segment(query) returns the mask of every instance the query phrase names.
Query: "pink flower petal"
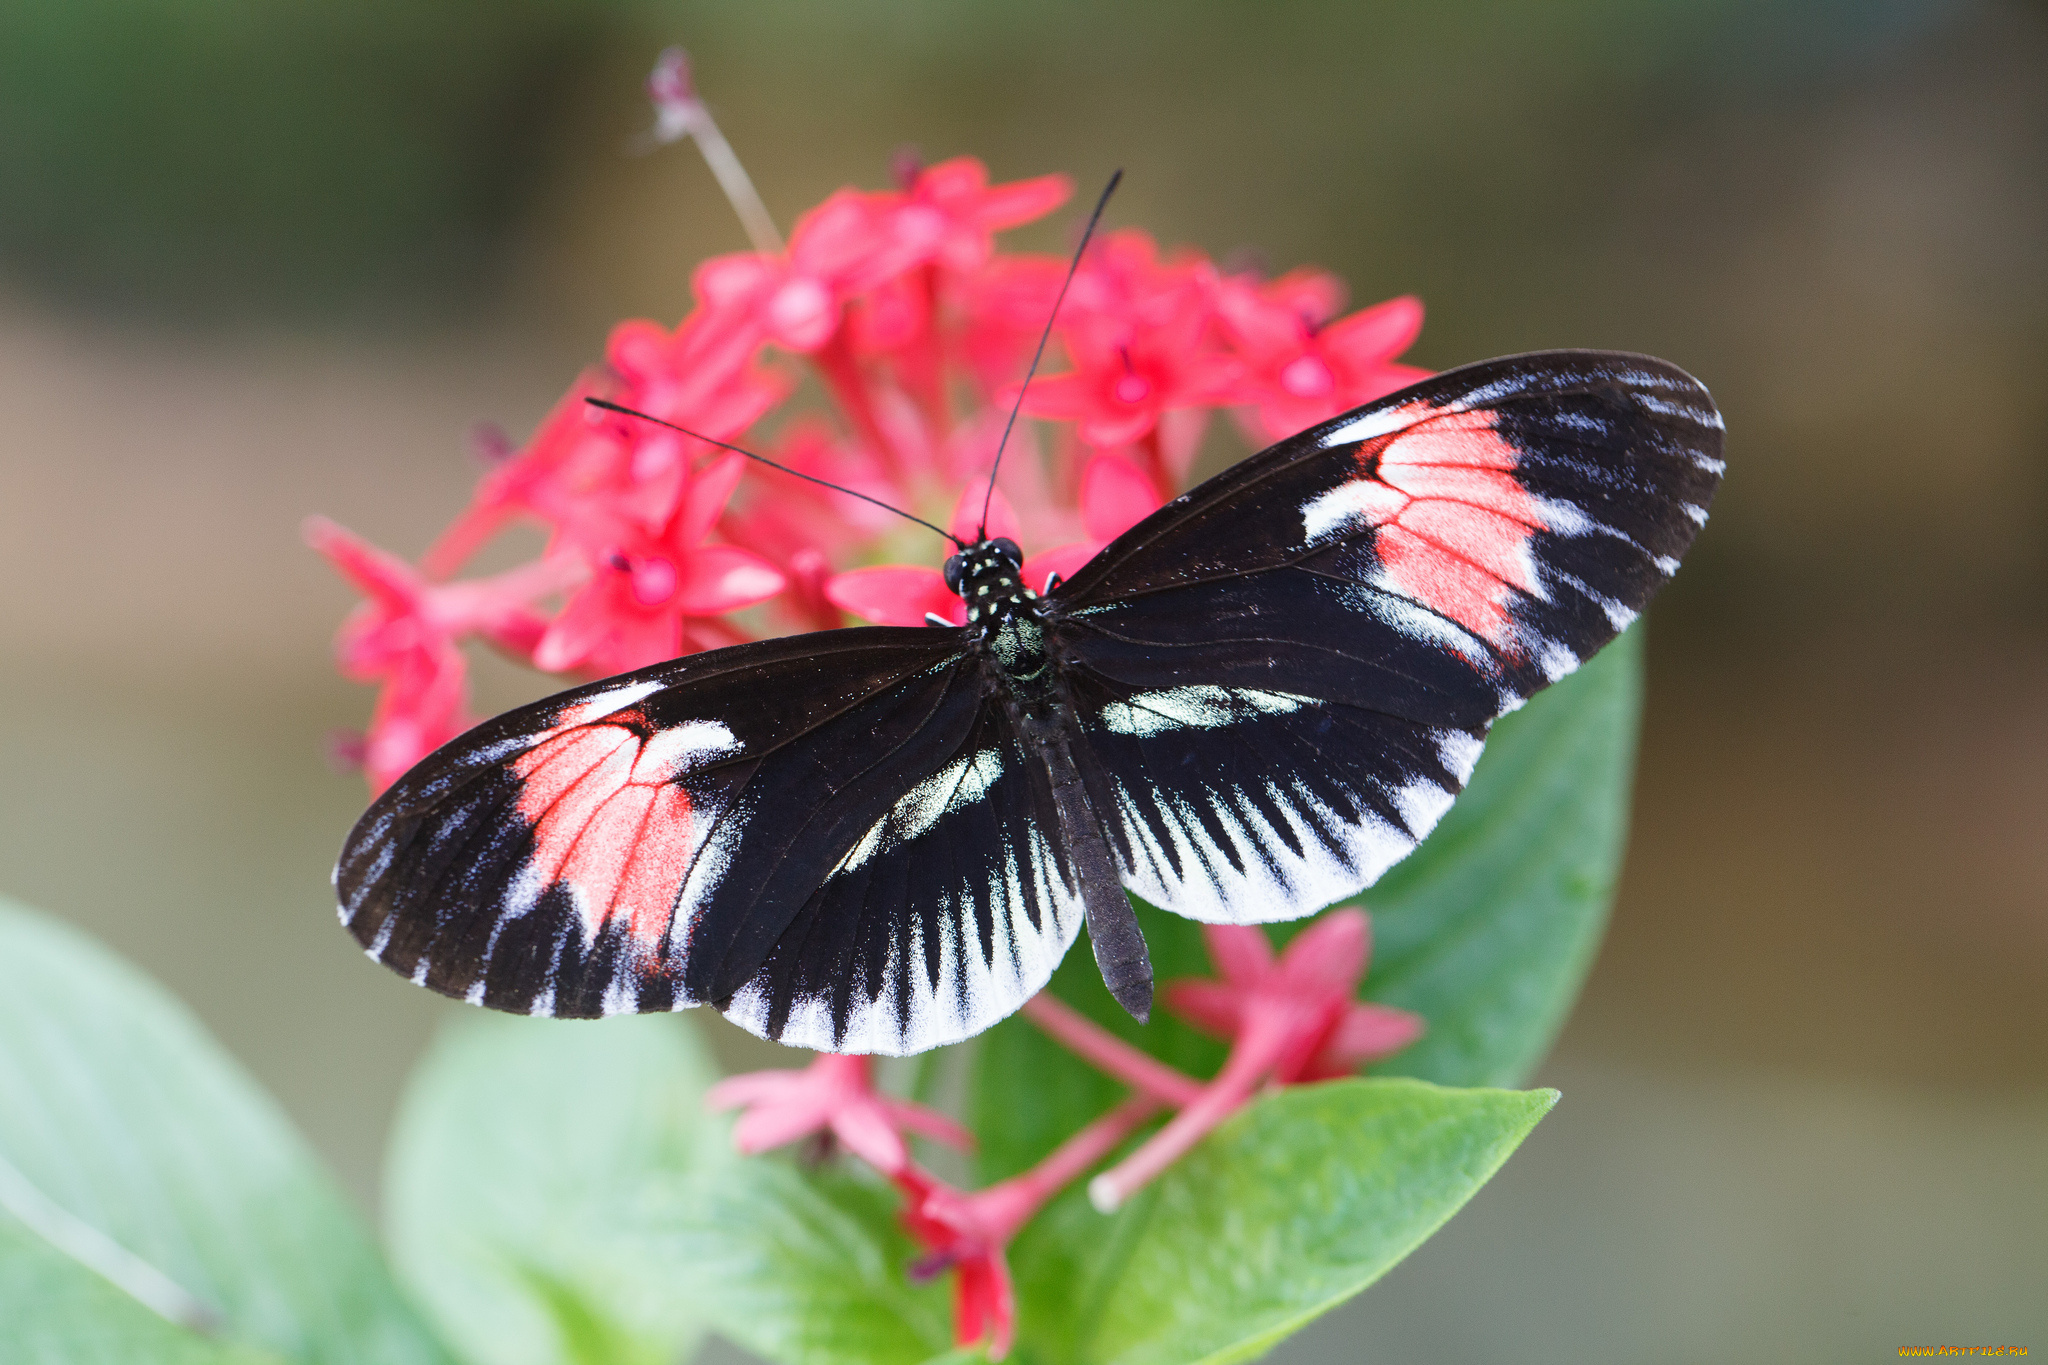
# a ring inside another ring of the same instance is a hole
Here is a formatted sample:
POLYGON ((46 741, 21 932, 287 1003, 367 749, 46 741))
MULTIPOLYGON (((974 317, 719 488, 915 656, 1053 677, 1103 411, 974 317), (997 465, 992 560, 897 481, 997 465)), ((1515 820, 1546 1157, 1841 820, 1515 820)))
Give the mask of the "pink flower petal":
MULTIPOLYGON (((532 658, 534 666, 544 672, 556 673, 570 671, 605 641, 612 629, 612 612, 607 599, 617 593, 617 586, 600 580, 592 582, 572 598, 534 647, 532 658)), ((608 574, 602 578, 614 578, 619 576, 608 574)))
POLYGON ((1343 305, 1347 291, 1343 282, 1328 272, 1312 267, 1299 267, 1269 282, 1262 291, 1267 299, 1310 325, 1327 323, 1343 305))
POLYGON ((1006 538, 1021 542, 1022 526, 1009 501, 999 487, 989 494, 984 476, 983 480, 964 489, 956 503, 948 528, 951 533, 962 540, 972 543, 982 528, 980 524, 984 498, 988 498, 986 534, 989 538, 1006 538))
POLYGON ((705 1093, 704 1101, 707 1109, 718 1112, 750 1104, 779 1099, 801 1085, 804 1073, 797 1070, 769 1070, 735 1075, 716 1082, 705 1093))
POLYGON ((823 282, 811 276, 796 276, 787 281, 767 299, 762 315, 773 339, 792 351, 807 353, 821 348, 831 337, 838 325, 840 314, 837 299, 823 282))
POLYGON ((794 269, 851 288, 855 278, 879 251, 889 245, 882 217, 868 196, 851 188, 839 190, 798 219, 791 233, 789 256, 794 269))
POLYGON ((1381 364, 1402 353, 1417 339, 1424 323, 1424 308, 1420 299, 1412 295, 1394 298, 1362 310, 1329 325, 1317 337, 1321 348, 1360 369, 1381 364))
POLYGON ((325 557, 360 591, 393 607, 404 609, 423 587, 417 574, 401 559, 372 545, 326 517, 315 515, 304 519, 301 529, 302 537, 309 546, 325 557))
POLYGON ((1243 988, 1255 985, 1270 972, 1274 957, 1271 941, 1263 930, 1253 925, 1203 925, 1203 936, 1208 953, 1220 976, 1232 985, 1243 988))
POLYGON ((1369 922, 1363 912, 1352 906, 1322 915, 1292 939, 1281 959, 1280 974, 1306 992, 1325 992, 1348 1000, 1356 991, 1365 974, 1370 948, 1369 922))
POLYGON ((1225 282, 1218 294, 1218 314, 1227 334, 1240 354, 1257 364, 1270 364, 1273 357, 1290 354, 1302 348, 1308 330, 1303 318, 1293 310, 1266 297, 1263 292, 1233 280, 1225 282))
POLYGON ((836 607, 879 625, 924 625, 926 612, 936 613, 958 625, 966 623, 965 603, 946 587, 940 572, 925 567, 892 565, 858 569, 834 576, 826 585, 826 596, 836 607))
POLYGON ((607 340, 605 351, 607 364, 627 383, 636 385, 661 376, 668 366, 671 334, 658 324, 644 319, 630 319, 616 325, 607 340))
POLYGON ((878 1101, 887 1115, 900 1127, 958 1150, 973 1150, 976 1145, 973 1133, 941 1113, 913 1103, 882 1097, 878 1101))
POLYGON ((708 309, 721 311, 746 306, 770 286, 780 272, 779 265, 757 252, 740 252, 709 258, 699 264, 692 276, 693 293, 708 309))
POLYGON ((761 1104, 748 1109, 735 1124, 733 1134, 734 1147, 743 1154, 756 1154, 776 1148, 821 1130, 829 1117, 827 1107, 812 1095, 802 1095, 781 1101, 761 1104))
POLYGON ((1063 174, 1053 174, 993 187, 982 195, 976 215, 983 228, 1000 230, 1030 222, 1056 209, 1070 197, 1073 191, 1073 179, 1063 174))
POLYGON ((1235 1035, 1242 1023, 1244 993, 1240 987, 1219 982, 1191 979, 1166 983, 1160 990, 1161 1001, 1171 1013, 1205 1033, 1227 1039, 1235 1035))
POLYGON ((1390 362, 1375 369, 1369 379, 1353 389, 1349 395, 1354 406, 1373 401, 1430 377, 1433 372, 1425 368, 1390 362))
MULTIPOLYGON (((1094 379, 1081 373, 1063 373, 1035 378, 1025 396, 1023 411, 1028 415, 1059 420, 1078 420, 1094 412, 1099 402, 1097 394, 1099 386, 1094 379)), ((1013 385, 1012 392, 1002 395, 1004 403, 1014 402, 1015 394, 1013 385)))
POLYGON ((673 596, 676 608, 686 614, 696 616, 718 615, 760 602, 780 592, 787 582, 784 575, 756 553, 734 546, 700 546, 690 551, 681 567, 673 596))
POLYGON ((831 1116, 832 1131, 849 1151, 885 1175, 893 1175, 903 1169, 908 1159, 907 1147, 878 1105, 864 1098, 860 1101, 840 1105, 831 1116))
POLYGON ((1157 424, 1158 410, 1152 406, 1123 412, 1098 408, 1079 417, 1079 434, 1084 442, 1097 447, 1113 447, 1131 444, 1149 434, 1157 424))
POLYGON ((1311 1064, 1311 1071, 1326 1074, 1348 1074, 1363 1064, 1398 1052, 1422 1036, 1425 1026, 1423 1018, 1410 1012, 1367 1003, 1356 1003, 1345 1009, 1311 1064))
POLYGON ((1081 541, 1059 546, 1026 558, 1021 570, 1025 586, 1036 592, 1044 592, 1052 575, 1056 574, 1063 580, 1073 577, 1098 552, 1099 544, 1093 541, 1081 541))
POLYGON ((726 507, 745 472, 748 460, 734 452, 714 461, 692 474, 673 532, 673 542, 683 546, 695 546, 707 535, 726 507))
POLYGON ((1087 534, 1099 543, 1107 543, 1161 506, 1158 493, 1147 475, 1128 459, 1116 454, 1102 453, 1091 458, 1083 475, 1080 497, 1083 520, 1087 534))
POLYGON ((1015 1305, 1012 1282, 1002 1250, 997 1247, 980 1256, 965 1258, 956 1267, 955 1317, 956 1345, 964 1348, 985 1341, 989 1360, 1000 1361, 1006 1357, 1014 1339, 1015 1305))

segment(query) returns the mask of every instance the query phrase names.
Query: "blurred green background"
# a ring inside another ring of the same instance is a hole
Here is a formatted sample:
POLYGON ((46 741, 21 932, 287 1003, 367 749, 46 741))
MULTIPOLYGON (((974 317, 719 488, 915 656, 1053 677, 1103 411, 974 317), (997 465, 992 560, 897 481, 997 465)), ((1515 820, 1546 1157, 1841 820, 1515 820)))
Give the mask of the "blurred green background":
MULTIPOLYGON (((1652 616, 1651 685, 1633 846, 1613 929, 1583 1002, 1543 1075, 1566 1099, 1489 1190, 1407 1265, 1276 1355, 1287 1362, 1867 1361, 1919 1343, 2048 1345, 2048 183, 2048 16, 2010 0, 1700 0, 1373 4, 583 3, 566 0, 9 0, 0 16, 0 889, 83 924, 178 990, 281 1097, 367 1204, 399 1079, 447 1004, 367 965, 333 922, 327 872, 363 790, 326 766, 325 735, 366 718, 370 696, 333 675, 328 639, 351 597, 295 532, 313 510, 411 554, 459 507, 475 474, 462 434, 479 417, 526 431, 621 316, 678 317, 694 261, 745 241, 693 153, 627 154, 649 119, 638 86, 660 45, 687 44, 707 97, 783 223, 842 183, 881 187, 892 148, 982 155, 1001 179, 1065 169, 1086 186, 1128 169, 1112 218, 1221 255, 1250 246, 1277 268, 1317 261, 1349 279, 1358 302, 1415 291, 1431 311, 1415 360, 1434 367, 1559 344, 1649 350, 1700 374, 1726 410, 1731 475, 1697 551, 1652 616)), ((487 669, 486 706, 539 694, 536 679, 487 669)), ((1057 250, 1061 223, 1015 238, 1057 250)))

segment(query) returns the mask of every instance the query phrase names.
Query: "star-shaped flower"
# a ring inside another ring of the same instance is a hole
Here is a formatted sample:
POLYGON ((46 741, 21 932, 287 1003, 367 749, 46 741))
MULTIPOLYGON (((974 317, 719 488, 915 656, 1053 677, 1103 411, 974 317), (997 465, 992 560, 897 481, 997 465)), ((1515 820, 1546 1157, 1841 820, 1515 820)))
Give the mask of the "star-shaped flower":
POLYGON ((908 1130, 963 1150, 974 1146, 972 1135, 948 1118, 925 1107, 880 1094, 873 1088, 870 1057, 827 1053, 800 1070, 772 1070, 735 1075, 712 1086, 705 1099, 712 1110, 744 1109, 732 1135, 738 1151, 752 1155, 810 1136, 828 1134, 882 1174, 894 1177, 907 1170, 909 1155, 901 1133, 908 1130))
POLYGON ((977 158, 962 156, 919 169, 905 194, 891 205, 889 229, 902 245, 918 251, 921 257, 958 273, 977 270, 991 258, 994 233, 1035 220, 1059 207, 1072 194, 1073 180, 1060 173, 991 187, 986 166, 977 158))
POLYGON ((633 518, 596 503, 556 536, 593 564, 592 576, 553 620, 533 650, 533 665, 547 672, 577 671, 607 677, 699 649, 737 642, 739 636, 710 619, 768 599, 784 589, 785 575, 756 553, 736 546, 704 543, 743 473, 744 458, 732 454, 691 475, 674 516, 651 534, 633 518))
POLYGON ((1070 296, 1071 316, 1063 315, 1059 330, 1073 369, 1038 380, 1025 395, 1025 410, 1033 415, 1076 422, 1082 441, 1101 448, 1126 445, 1151 435, 1166 411, 1240 401, 1241 363, 1212 342, 1216 272, 1205 262, 1159 263, 1149 236, 1128 231, 1111 234, 1076 274, 1070 296))
POLYGON ((799 354, 815 352, 836 335, 846 301, 878 286, 927 258, 933 244, 907 239, 892 230, 889 199, 848 188, 835 193, 797 222, 785 253, 742 252, 708 259, 698 267, 692 284, 701 303, 732 326, 752 329, 752 334, 799 354))
POLYGON ((1258 435, 1273 442, 1424 378, 1429 372, 1394 360, 1414 342, 1423 324, 1423 304, 1412 296, 1397 297, 1332 322, 1341 292, 1335 280, 1319 271, 1296 271, 1261 286, 1242 278, 1226 280, 1217 293, 1217 312, 1224 331, 1245 366, 1243 399, 1254 405, 1258 435))
POLYGON ((927 1278, 950 1269, 955 1275, 955 1344, 963 1348, 984 1342, 990 1360, 1003 1360, 1013 1343, 1016 1307, 1014 1290, 1006 1258, 1006 1246, 1043 1205, 1096 1162, 1108 1155, 1158 1108, 1158 1100, 1141 1095, 1123 1103, 1062 1143, 1041 1162, 1019 1175, 972 1193, 960 1191, 911 1164, 894 1177, 907 1197, 902 1223, 929 1251, 912 1267, 913 1278, 927 1278))
POLYGON ((1231 1040, 1232 1048, 1222 1068, 1201 1093, 1130 1157, 1090 1183, 1090 1198, 1104 1211, 1114 1209, 1246 1102, 1260 1084, 1306 1082, 1349 1074, 1365 1062, 1392 1054, 1422 1034, 1419 1016, 1355 999, 1369 959, 1370 923, 1362 910, 1349 908, 1330 912, 1297 934, 1277 960, 1264 930, 1250 926, 1205 925, 1204 937, 1220 978, 1170 981, 1160 991, 1165 1007, 1194 1026, 1231 1040))
POLYGON ((475 635, 518 657, 530 652, 546 628, 546 618, 532 605, 535 600, 570 586, 581 570, 562 558, 545 558, 490 578, 442 583, 430 582, 420 571, 324 517, 308 517, 302 530, 306 541, 366 596, 345 621, 337 634, 336 651, 342 673, 356 680, 379 682, 381 689, 363 744, 362 763, 373 793, 380 792, 419 760, 475 723, 468 711, 467 664, 461 641, 475 635))

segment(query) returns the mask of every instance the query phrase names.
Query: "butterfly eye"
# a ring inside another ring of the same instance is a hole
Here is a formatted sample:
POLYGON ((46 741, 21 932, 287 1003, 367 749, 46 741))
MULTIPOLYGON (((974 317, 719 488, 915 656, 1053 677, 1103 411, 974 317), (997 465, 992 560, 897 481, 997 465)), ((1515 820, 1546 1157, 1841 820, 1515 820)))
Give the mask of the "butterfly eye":
POLYGON ((1007 559, 1012 569, 1020 567, 1023 559, 1021 547, 1015 541, 1008 538, 996 538, 987 543, 991 548, 1007 559))
POLYGON ((945 583, 948 589, 958 595, 962 584, 965 568, 962 555, 956 554, 949 557, 944 563, 942 572, 945 583))

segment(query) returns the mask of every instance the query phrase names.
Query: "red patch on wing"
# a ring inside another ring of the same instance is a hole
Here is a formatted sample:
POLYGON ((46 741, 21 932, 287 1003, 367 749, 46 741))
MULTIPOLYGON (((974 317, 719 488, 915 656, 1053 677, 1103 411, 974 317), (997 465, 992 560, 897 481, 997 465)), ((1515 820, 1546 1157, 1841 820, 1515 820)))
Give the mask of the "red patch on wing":
POLYGON ((693 810, 688 794, 671 780, 667 763, 639 763, 647 744, 631 726, 642 723, 639 713, 630 710, 561 732, 521 755, 510 765, 523 781, 515 808, 534 825, 533 874, 543 886, 560 880, 573 890, 592 936, 611 920, 623 917, 628 934, 643 948, 654 949, 666 935, 695 844, 693 810))
POLYGON ((1530 546, 1535 532, 1548 526, 1537 502, 1514 477, 1517 449, 1495 431, 1491 412, 1476 410, 1425 418, 1382 444, 1368 442, 1360 458, 1378 457, 1373 478, 1389 492, 1374 499, 1375 547, 1391 586, 1498 647, 1509 645, 1511 623, 1507 608, 1515 592, 1534 593, 1538 586, 1530 546))

